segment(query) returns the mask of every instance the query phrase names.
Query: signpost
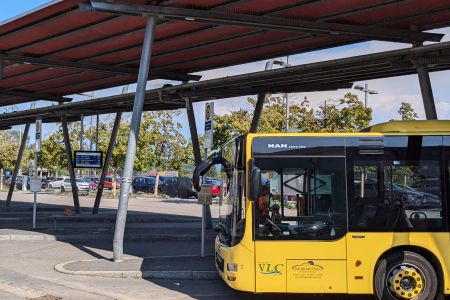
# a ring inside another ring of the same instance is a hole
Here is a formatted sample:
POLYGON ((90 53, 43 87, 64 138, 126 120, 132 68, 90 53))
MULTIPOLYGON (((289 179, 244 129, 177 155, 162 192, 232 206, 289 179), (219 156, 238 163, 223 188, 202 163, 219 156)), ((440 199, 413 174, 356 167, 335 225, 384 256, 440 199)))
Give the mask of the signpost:
MULTIPOLYGON (((36 119, 35 128, 35 146, 34 169, 34 173, 31 179, 30 184, 30 191, 34 193, 33 210, 33 228, 36 228, 36 223, 37 201, 37 193, 41 191, 41 180, 38 176, 38 155, 41 151, 41 139, 42 119, 36 119)), ((25 178, 21 185, 26 185, 25 178)))
MULTIPOLYGON (((214 103, 212 102, 207 102, 205 105, 205 119, 204 142, 204 149, 205 161, 207 158, 208 150, 212 149, 213 143, 213 133, 214 103)), ((210 185, 202 185, 202 187, 198 197, 198 203, 202 205, 202 225, 201 242, 201 257, 205 257, 204 249, 205 247, 205 228, 206 222, 205 222, 207 206, 212 204, 212 193, 210 185)))
POLYGON ((205 104, 205 129, 204 136, 205 142, 204 140, 205 156, 207 153, 207 151, 211 149, 213 145, 213 128, 214 106, 214 102, 210 102, 205 104))

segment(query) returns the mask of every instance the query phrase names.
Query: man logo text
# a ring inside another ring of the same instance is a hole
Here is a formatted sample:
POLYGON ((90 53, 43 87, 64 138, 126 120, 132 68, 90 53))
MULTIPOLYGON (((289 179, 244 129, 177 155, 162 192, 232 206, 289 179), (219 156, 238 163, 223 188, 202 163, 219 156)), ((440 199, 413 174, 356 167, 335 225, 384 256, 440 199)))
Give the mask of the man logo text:
POLYGON ((268 144, 268 148, 273 149, 281 149, 286 148, 287 150, 288 146, 287 144, 268 144))

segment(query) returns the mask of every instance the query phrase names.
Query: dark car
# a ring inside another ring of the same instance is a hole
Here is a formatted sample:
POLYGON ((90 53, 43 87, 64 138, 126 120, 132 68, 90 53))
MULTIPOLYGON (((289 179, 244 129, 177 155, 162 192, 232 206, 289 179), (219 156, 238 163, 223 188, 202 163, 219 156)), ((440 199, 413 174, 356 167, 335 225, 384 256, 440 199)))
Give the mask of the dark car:
POLYGON ((187 177, 164 177, 159 177, 163 183, 161 190, 166 195, 173 197, 188 198, 193 196, 197 198, 197 192, 193 188, 192 179, 187 177))
MULTIPOLYGON (((132 183, 132 187, 133 193, 142 192, 153 193, 154 191, 156 179, 154 176, 138 176, 133 179, 132 183)), ((161 191, 162 187, 164 184, 161 179, 160 179, 158 183, 158 191, 161 191)))
POLYGON ((413 183, 411 187, 415 190, 421 192, 423 192, 436 195, 436 196, 440 196, 441 190, 440 184, 440 180, 436 178, 425 178, 427 179, 422 179, 417 181, 413 183))
MULTIPOLYGON (((23 190, 23 185, 24 177, 22 176, 17 176, 15 184, 16 188, 16 189, 21 190, 23 190)), ((26 187, 28 191, 30 188, 30 180, 28 176, 25 178, 27 178, 26 187)))
MULTIPOLYGON (((435 195, 428 193, 418 191, 411 187, 395 183, 384 182, 384 188, 385 198, 392 198, 400 200, 404 203, 406 209, 417 209, 438 208, 441 206, 441 202, 439 198, 435 195)), ((365 181, 364 188, 365 197, 373 198, 377 196, 377 181, 375 180, 369 179, 365 181)), ((359 194, 361 187, 360 181, 355 181, 355 193, 359 194)))
POLYGON ((51 180, 50 180, 47 178, 44 179, 43 177, 41 180, 41 188, 43 189, 47 189, 49 186, 49 184, 51 180))

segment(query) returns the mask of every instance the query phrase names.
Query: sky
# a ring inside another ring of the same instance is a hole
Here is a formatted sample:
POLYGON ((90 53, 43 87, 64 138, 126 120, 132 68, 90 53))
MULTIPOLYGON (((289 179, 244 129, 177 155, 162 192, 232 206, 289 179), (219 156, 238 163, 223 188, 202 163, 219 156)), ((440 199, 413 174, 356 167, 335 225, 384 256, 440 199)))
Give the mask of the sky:
MULTIPOLYGON (((421 119, 425 117, 417 74, 406 76, 356 82, 361 85, 368 84, 370 90, 375 90, 379 93, 368 97, 369 106, 373 108, 373 124, 387 121, 398 117, 397 111, 402 101, 411 103, 421 119)), ((372 41, 290 56, 288 61, 292 65, 296 65, 360 55, 409 47, 411 45, 387 42, 372 41)), ((450 92, 448 88, 450 75, 450 71, 430 73, 431 81, 439 119, 450 119, 450 92)), ((350 91, 358 96, 363 101, 365 93, 352 89, 342 89, 336 91, 301 93, 289 94, 289 102, 299 102, 306 96, 309 100, 312 107, 316 107, 322 104, 325 100, 341 98, 344 94, 350 91)), ((2 0, 0 4, 0 24, 8 19, 49 2, 45 0, 22 0, 8 1, 2 0)), ((266 60, 242 65, 201 72, 202 80, 253 72, 264 70, 266 60)), ((215 101, 215 114, 225 114, 243 107, 248 107, 246 97, 237 97, 229 99, 215 101)), ((194 107, 199 135, 204 132, 204 103, 194 103, 194 107)), ((181 110, 180 115, 175 119, 183 125, 182 133, 189 138, 189 129, 185 110, 181 110)), ((95 98, 120 93, 122 87, 94 92, 95 98)), ((43 138, 56 130, 57 125, 43 124, 43 138)), ((157 80, 148 82, 147 88, 159 88, 167 81, 157 80)), ((432 31, 446 34, 443 41, 450 41, 450 27, 432 31)), ((74 95, 75 101, 90 98, 84 96, 74 95)), ((49 105, 48 102, 38 102, 37 107, 49 105)), ((18 109, 28 108, 30 104, 25 104, 18 107, 18 109)), ((30 129, 30 136, 34 135, 33 125, 30 129)), ((131 85, 128 91, 133 91, 136 85, 131 85)), ((89 116, 85 121, 87 127, 90 123, 89 116)), ((6 108, 0 108, 0 113, 4 112, 6 108)), ((112 116, 102 118, 112 119, 112 116)), ((286 56, 280 59, 286 60, 286 56)))

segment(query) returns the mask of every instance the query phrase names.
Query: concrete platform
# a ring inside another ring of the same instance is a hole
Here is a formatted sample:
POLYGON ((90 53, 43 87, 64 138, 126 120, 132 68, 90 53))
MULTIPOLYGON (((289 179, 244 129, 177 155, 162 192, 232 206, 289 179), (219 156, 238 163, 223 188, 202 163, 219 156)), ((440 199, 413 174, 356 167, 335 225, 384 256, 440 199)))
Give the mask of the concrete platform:
POLYGON ((118 263, 105 259, 81 260, 65 262, 55 266, 55 270, 62 273, 73 275, 96 276, 112 278, 138 278, 161 279, 197 280, 216 279, 219 277, 214 265, 214 257, 210 255, 203 258, 197 255, 182 255, 180 256, 161 256, 138 258, 126 259, 122 262, 118 263))

